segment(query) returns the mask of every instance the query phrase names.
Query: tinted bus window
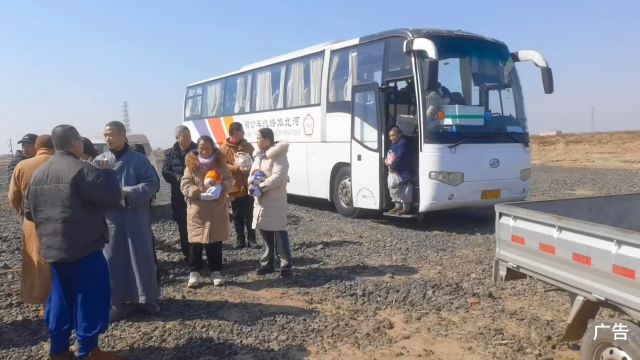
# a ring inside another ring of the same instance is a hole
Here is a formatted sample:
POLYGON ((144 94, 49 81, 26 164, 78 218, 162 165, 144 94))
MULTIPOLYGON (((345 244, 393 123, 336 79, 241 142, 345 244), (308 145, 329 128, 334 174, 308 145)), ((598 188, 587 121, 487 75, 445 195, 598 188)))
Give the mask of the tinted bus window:
POLYGON ((219 80, 210 83, 205 85, 206 92, 205 103, 205 113, 207 117, 218 116, 222 114, 223 108, 222 104, 223 94, 223 81, 219 80))
POLYGON ((276 109, 282 109, 284 106, 284 98, 283 94, 284 90, 284 79, 285 65, 280 64, 257 70, 255 73, 255 85, 252 93, 251 106, 252 111, 260 111, 276 109))
POLYGON ((189 118, 197 117, 201 116, 202 100, 202 86, 196 86, 187 89, 184 117, 189 118))
POLYGON ((322 72, 323 59, 322 55, 318 55, 294 61, 288 64, 287 69, 287 107, 294 107, 301 106, 316 105, 320 103, 321 80, 322 72))
POLYGON ((224 109, 223 114, 240 114, 250 112, 250 102, 251 86, 252 74, 240 74, 242 75, 235 76, 225 79, 224 109))

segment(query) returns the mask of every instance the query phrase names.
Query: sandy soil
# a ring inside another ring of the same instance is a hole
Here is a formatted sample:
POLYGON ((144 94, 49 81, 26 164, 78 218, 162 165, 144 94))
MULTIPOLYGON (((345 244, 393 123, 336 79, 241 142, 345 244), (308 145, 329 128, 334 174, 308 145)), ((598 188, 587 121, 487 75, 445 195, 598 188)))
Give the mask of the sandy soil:
POLYGON ((554 136, 531 136, 533 164, 537 165, 571 167, 589 168, 635 169, 640 169, 640 132, 616 132, 612 133, 573 134, 554 136))

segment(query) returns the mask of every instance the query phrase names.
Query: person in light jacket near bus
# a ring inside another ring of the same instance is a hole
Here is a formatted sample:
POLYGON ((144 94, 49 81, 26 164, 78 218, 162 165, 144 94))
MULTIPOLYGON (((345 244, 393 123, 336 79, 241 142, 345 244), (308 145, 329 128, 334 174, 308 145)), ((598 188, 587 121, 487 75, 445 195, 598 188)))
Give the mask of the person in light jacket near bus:
POLYGON ((206 252, 209 268, 212 272, 213 286, 219 286, 223 284, 223 279, 221 274, 223 257, 222 252, 222 243, 228 239, 229 231, 226 195, 232 186, 232 177, 227 165, 224 154, 215 146, 212 138, 206 135, 199 138, 197 142, 197 152, 192 152, 187 155, 185 160, 186 166, 181 182, 181 190, 187 201, 187 219, 188 237, 190 249, 189 260, 190 274, 187 287, 197 287, 200 282, 200 271, 202 267, 202 251, 206 252), (214 196, 214 188, 219 188, 214 196))
POLYGON ((265 179, 258 185, 259 189, 254 203, 253 228, 259 231, 264 241, 264 252, 260 259, 260 266, 255 273, 263 275, 276 271, 274 262, 276 253, 280 261, 280 275, 284 277, 292 274, 292 260, 287 227, 287 196, 286 187, 288 180, 288 173, 289 165, 287 157, 288 143, 284 142, 275 143, 273 130, 266 128, 258 129, 257 142, 258 150, 254 155, 254 161, 250 173, 252 174, 259 170, 265 174, 265 179))

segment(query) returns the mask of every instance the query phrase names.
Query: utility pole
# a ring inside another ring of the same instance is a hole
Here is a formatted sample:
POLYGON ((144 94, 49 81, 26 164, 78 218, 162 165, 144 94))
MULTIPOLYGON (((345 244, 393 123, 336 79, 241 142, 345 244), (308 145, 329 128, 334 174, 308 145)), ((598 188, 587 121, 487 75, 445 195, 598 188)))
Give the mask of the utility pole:
POLYGON ((595 132, 595 115, 594 106, 592 106, 591 109, 591 131, 592 133, 595 132))
POLYGON ((130 133, 131 129, 130 128, 130 122, 128 110, 128 103, 129 102, 125 101, 123 103, 123 123, 125 126, 127 133, 130 133))

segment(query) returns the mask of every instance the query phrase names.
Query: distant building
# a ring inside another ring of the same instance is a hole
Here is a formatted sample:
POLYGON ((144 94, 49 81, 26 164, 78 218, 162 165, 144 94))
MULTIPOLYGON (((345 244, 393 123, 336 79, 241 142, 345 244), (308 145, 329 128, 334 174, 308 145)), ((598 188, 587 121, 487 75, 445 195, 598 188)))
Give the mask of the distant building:
POLYGON ((561 135, 562 133, 561 131, 557 130, 547 130, 549 131, 544 131, 539 133, 539 136, 554 136, 561 135))

